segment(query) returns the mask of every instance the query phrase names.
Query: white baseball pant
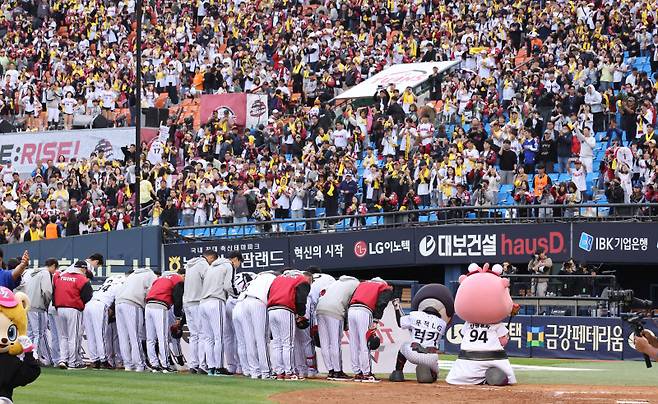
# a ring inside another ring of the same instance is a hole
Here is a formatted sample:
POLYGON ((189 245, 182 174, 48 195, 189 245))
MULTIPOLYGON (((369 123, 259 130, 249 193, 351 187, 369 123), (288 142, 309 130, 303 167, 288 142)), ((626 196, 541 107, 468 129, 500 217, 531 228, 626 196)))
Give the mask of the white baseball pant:
MULTIPOLYGON (((249 375, 253 377, 257 377, 259 373, 257 360, 251 364, 247 351, 247 339, 245 331, 249 327, 244 323, 247 321, 246 308, 243 301, 237 301, 232 311, 232 321, 234 330, 234 334, 237 342, 237 352, 240 365, 242 372, 245 376, 249 375)), ((251 347, 252 352, 256 352, 256 346, 251 347)))
POLYGON ((343 319, 339 319, 326 315, 319 314, 317 317, 318 321, 318 330, 323 360, 327 369, 331 371, 332 370, 337 372, 342 371, 342 358, 341 343, 343 335, 343 319))
POLYGON ((229 297, 226 302, 224 308, 223 337, 222 341, 223 341, 224 356, 226 363, 226 368, 231 372, 236 372, 241 373, 242 371, 238 357, 236 337, 232 319, 232 312, 237 301, 235 298, 229 297))
POLYGON ((114 367, 121 367, 123 364, 123 360, 120 352, 120 348, 116 320, 115 322, 109 323, 105 329, 105 333, 104 346, 106 357, 109 364, 114 367))
POLYGON ((107 360, 105 349, 105 328, 107 327, 108 317, 107 308, 104 303, 98 300, 92 300, 87 303, 83 312, 83 318, 90 360, 94 362, 98 360, 103 361, 107 360))
POLYGON ((57 311, 53 308, 49 309, 48 316, 48 324, 50 343, 48 344, 49 352, 49 356, 53 364, 58 364, 61 360, 60 350, 59 333, 57 326, 57 311))
POLYGON ((167 331, 169 336, 170 346, 171 353, 176 357, 178 356, 182 356, 182 351, 180 343, 180 339, 176 339, 172 338, 169 332, 171 325, 176 322, 176 317, 174 313, 173 305, 168 311, 168 326, 167 331))
POLYGON ((360 373, 366 375, 371 373, 371 363, 370 352, 367 346, 366 335, 368 329, 372 323, 372 313, 368 309, 356 306, 348 308, 349 340, 353 373, 360 373))
POLYGON ((218 369, 224 366, 224 343, 223 339, 225 324, 224 320, 225 302, 220 299, 211 299, 201 303, 199 307, 201 314, 201 323, 203 331, 204 341, 205 355, 207 363, 209 369, 218 369))
POLYGON ((438 361, 438 354, 424 353, 420 353, 412 350, 410 342, 405 342, 400 346, 400 351, 405 358, 411 363, 417 365, 424 365, 428 367, 433 371, 438 374, 439 370, 438 361))
POLYGON ((242 322, 243 326, 243 332, 246 338, 246 347, 249 363, 258 363, 260 368, 257 374, 263 378, 269 376, 270 372, 270 359, 268 345, 270 338, 270 333, 268 323, 268 316, 266 304, 257 298, 251 297, 247 297, 242 304, 245 306, 246 320, 242 322))
POLYGON ((205 349, 199 344, 203 342, 203 337, 201 311, 198 303, 188 303, 184 308, 189 334, 189 358, 187 358, 188 366, 190 369, 199 367, 205 365, 205 349))
POLYGON ((59 323, 58 326, 60 346, 60 361, 64 361, 70 366, 77 366, 83 364, 79 355, 80 347, 80 341, 82 321, 82 312, 76 309, 70 308, 58 308, 58 313, 57 318, 59 323))
POLYGON ((482 361, 478 361, 462 359, 457 359, 454 363, 446 378, 447 384, 462 385, 474 385, 483 384, 486 379, 485 375, 487 370, 492 367, 497 367, 507 375, 509 384, 516 384, 516 378, 514 372, 508 359, 482 361))
POLYGON ((294 340, 294 358, 295 368, 297 373, 306 376, 317 373, 317 368, 314 345, 310 335, 310 327, 303 329, 299 329, 295 327, 294 340))
POLYGON ((47 336, 47 331, 48 315, 46 311, 40 310, 29 310, 27 314, 28 318, 28 336, 32 341, 38 356, 44 364, 48 364, 51 362, 49 352, 47 336))
POLYGON ((284 309, 269 309, 268 312, 270 333, 272 334, 272 367, 275 374, 293 374, 294 357, 293 352, 294 347, 295 319, 294 315, 290 310, 284 309))
POLYGON ((148 303, 145 308, 146 345, 149 362, 152 366, 164 368, 168 367, 169 326, 168 308, 163 305, 156 303, 148 303), (156 354, 156 340, 158 345, 158 351, 156 354))
POLYGON ((144 322, 144 316, 142 308, 128 303, 120 303, 116 305, 116 313, 117 331, 119 339, 119 345, 125 369, 141 371, 145 369, 145 365, 143 357, 141 342, 139 338, 140 328, 144 327, 139 325, 144 322))

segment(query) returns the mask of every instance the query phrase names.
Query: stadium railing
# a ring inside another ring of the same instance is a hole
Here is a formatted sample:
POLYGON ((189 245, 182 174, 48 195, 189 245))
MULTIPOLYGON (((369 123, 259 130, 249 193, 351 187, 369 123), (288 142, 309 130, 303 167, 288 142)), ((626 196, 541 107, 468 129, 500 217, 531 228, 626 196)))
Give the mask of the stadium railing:
POLYGON ((502 276, 510 279, 510 290, 514 302, 522 306, 521 314, 581 315, 592 316, 608 316, 614 308, 614 303, 602 295, 604 290, 614 290, 617 286, 615 275, 593 275, 589 274, 571 275, 545 275, 523 274, 505 274, 502 276), (533 286, 541 280, 547 280, 546 296, 537 296, 533 286))
POLYGON ((324 209, 319 208, 302 218, 256 222, 216 224, 163 228, 165 240, 188 239, 247 238, 262 237, 270 235, 346 231, 358 231, 372 229, 450 224, 480 224, 551 223, 637 221, 651 222, 658 221, 658 203, 644 204, 610 204, 590 203, 575 205, 514 205, 449 207, 390 212, 378 212, 361 215, 345 215, 329 217, 324 216, 324 209))

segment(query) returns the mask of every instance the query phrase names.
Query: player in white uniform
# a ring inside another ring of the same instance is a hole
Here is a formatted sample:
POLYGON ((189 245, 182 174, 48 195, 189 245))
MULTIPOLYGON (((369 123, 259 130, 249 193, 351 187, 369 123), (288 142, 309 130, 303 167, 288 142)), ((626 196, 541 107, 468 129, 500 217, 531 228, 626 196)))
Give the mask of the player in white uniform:
POLYGON ((232 337, 235 341, 237 362, 235 366, 237 371, 247 377, 257 378, 256 374, 258 367, 258 363, 249 363, 246 349, 245 334, 242 321, 246 318, 245 307, 243 303, 246 297, 245 291, 249 284, 257 275, 252 272, 242 272, 236 274, 233 283, 234 287, 234 291, 238 293, 237 298, 230 297, 227 302, 227 306, 232 305, 230 322, 232 323, 232 328, 233 332, 232 337))
POLYGON ((465 322, 461 331, 462 340, 460 353, 446 379, 449 384, 456 384, 471 385, 484 383, 486 379, 485 374, 489 368, 495 367, 501 370, 506 374, 509 384, 515 384, 516 380, 514 372, 503 348, 508 340, 509 331, 503 323, 491 324, 473 324, 465 322))
POLYGON ((323 360, 329 373, 328 380, 345 381, 352 379, 343 372, 341 345, 344 332, 344 326, 346 314, 350 300, 355 290, 359 284, 359 280, 354 277, 343 275, 335 282, 326 287, 318 299, 315 311, 315 315, 318 326, 318 332, 323 360))
POLYGON ((248 360, 250 364, 258 364, 257 369, 252 369, 251 376, 255 376, 262 379, 270 378, 270 366, 269 349, 268 344, 270 339, 268 322, 267 321, 267 303, 269 290, 272 283, 278 274, 272 271, 266 271, 258 274, 256 278, 250 283, 245 292, 245 298, 242 304, 246 315, 242 323, 248 360))
POLYGON ((337 280, 331 275, 320 273, 319 267, 311 267, 306 270, 313 274, 313 281, 307 302, 306 314, 310 322, 310 327, 303 329, 297 329, 295 333, 294 349, 296 373, 305 377, 317 375, 317 359, 316 352, 311 333, 316 334, 318 329, 317 325, 316 310, 317 305, 321 292, 337 280))
POLYGON ((126 277, 122 274, 108 277, 100 288, 93 295, 92 299, 87 303, 83 312, 83 320, 87 341, 89 356, 94 369, 101 369, 101 367, 108 369, 113 368, 108 362, 106 350, 106 338, 108 323, 108 310, 113 304, 117 293, 123 285, 126 277))
MULTIPOLYGON (((232 313, 236 303, 238 295, 245 289, 247 283, 243 278, 244 274, 239 276, 235 273, 243 262, 243 255, 239 252, 235 251, 226 255, 233 263, 232 270, 227 277, 226 291, 227 295, 226 302, 224 306, 223 329, 222 339, 224 347, 224 354, 225 366, 218 370, 219 375, 229 375, 242 372, 238 355, 236 338, 232 313)), ((250 281, 254 276, 248 275, 250 281)))
POLYGON ((183 298, 183 308, 189 332, 189 353, 187 361, 190 372, 194 374, 207 374, 205 360, 205 351, 203 347, 204 336, 203 331, 200 304, 203 288, 203 279, 210 266, 218 257, 216 252, 209 250, 204 252, 202 256, 194 258, 188 261, 186 265, 186 275, 183 298))

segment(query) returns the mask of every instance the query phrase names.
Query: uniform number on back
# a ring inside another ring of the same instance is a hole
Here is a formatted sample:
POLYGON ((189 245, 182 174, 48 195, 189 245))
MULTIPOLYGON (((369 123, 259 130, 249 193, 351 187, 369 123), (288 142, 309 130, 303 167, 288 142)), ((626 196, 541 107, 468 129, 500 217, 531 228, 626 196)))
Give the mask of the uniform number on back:
POLYGON ((485 330, 479 331, 475 329, 474 329, 470 331, 470 342, 473 343, 479 341, 477 340, 481 341, 486 344, 488 342, 487 331, 485 330))

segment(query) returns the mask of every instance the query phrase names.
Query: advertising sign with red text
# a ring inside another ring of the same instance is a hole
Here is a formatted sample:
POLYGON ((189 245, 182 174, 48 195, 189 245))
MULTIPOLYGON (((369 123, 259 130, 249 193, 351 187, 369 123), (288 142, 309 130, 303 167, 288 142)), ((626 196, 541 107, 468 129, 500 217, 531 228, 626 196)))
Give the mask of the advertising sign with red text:
MULTIPOLYGON (((5 166, 11 165, 12 169, 20 174, 31 173, 39 163, 49 160, 57 161, 60 156, 64 156, 65 160, 89 158, 92 152, 104 151, 106 159, 123 159, 122 147, 135 143, 135 128, 119 128, 117 129, 96 129, 61 131, 13 133, 0 135, 0 165, 5 166)), ((142 131, 142 140, 150 142, 157 132, 151 131, 142 131)))

